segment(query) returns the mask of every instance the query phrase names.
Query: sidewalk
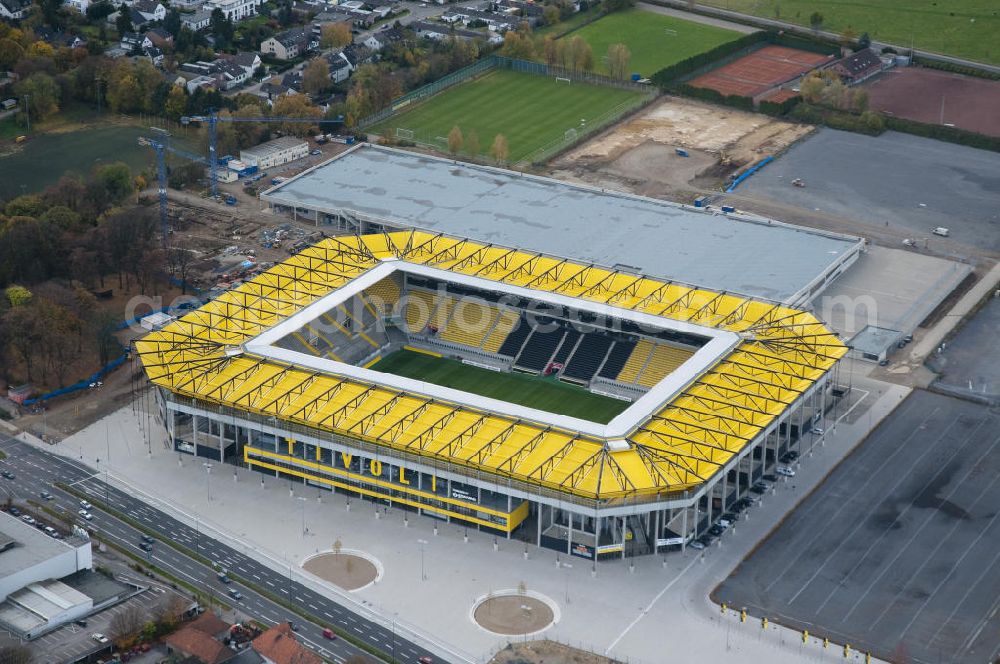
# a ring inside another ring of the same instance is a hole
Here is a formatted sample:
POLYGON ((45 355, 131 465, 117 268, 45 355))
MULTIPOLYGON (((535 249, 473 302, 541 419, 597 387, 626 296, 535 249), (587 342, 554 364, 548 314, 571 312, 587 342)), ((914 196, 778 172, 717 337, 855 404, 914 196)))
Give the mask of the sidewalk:
POLYGON ((830 427, 826 444, 805 455, 793 483, 783 482, 710 550, 636 558, 633 572, 626 561, 598 564, 593 574, 591 562, 517 542, 493 538, 464 528, 392 509, 382 513, 371 504, 216 463, 208 473, 203 459, 179 455, 168 448, 162 430, 147 439, 141 427, 147 418, 128 406, 57 445, 43 447, 95 467, 98 456, 104 465, 110 453, 111 481, 136 494, 155 492, 149 502, 209 532, 266 564, 343 601, 357 611, 450 655, 449 661, 482 662, 509 640, 482 630, 469 616, 475 598, 521 584, 555 601, 561 618, 544 636, 640 664, 718 660, 732 653, 743 653, 745 661, 787 662, 843 660, 839 645, 825 652, 817 642, 802 646, 799 634, 772 624, 766 633, 754 617, 742 625, 734 612, 724 617, 707 596, 765 534, 862 439, 865 433, 902 401, 909 389, 855 377, 854 388, 880 395, 870 415, 830 427), (297 567, 308 554, 331 549, 338 538, 344 548, 360 549, 377 558, 385 572, 381 581, 354 593, 339 591, 297 567), (422 563, 428 580, 420 580, 422 563))

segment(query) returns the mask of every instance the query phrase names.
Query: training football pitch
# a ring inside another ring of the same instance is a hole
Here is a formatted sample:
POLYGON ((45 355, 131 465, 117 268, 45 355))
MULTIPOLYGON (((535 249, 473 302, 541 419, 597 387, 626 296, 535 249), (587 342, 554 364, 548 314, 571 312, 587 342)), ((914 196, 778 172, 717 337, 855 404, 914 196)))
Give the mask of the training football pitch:
POLYGON ((818 12, 824 17, 819 29, 840 34, 849 29, 857 35, 867 32, 872 40, 923 49, 995 64, 1000 63, 1000 12, 996 0, 951 0, 947 2, 926 0, 851 0, 836 2, 828 0, 707 0, 707 4, 767 18, 774 18, 809 27, 813 13, 818 12))
POLYGON ((589 421, 605 424, 629 406, 627 402, 594 394, 581 387, 568 384, 555 379, 519 373, 500 373, 464 364, 458 361, 405 350, 401 350, 386 357, 370 368, 374 370, 419 380, 552 413, 575 417, 589 421))
POLYGON ((478 136, 478 155, 488 155, 495 136, 502 133, 509 144, 508 162, 521 162, 540 149, 564 138, 568 130, 592 129, 616 108, 624 108, 640 103, 645 93, 582 83, 576 80, 569 84, 556 81, 555 77, 520 73, 507 70, 495 70, 483 76, 447 89, 373 127, 372 132, 393 137, 397 136, 396 127, 413 132, 413 139, 421 143, 435 145, 442 151, 447 149, 446 138, 453 127, 458 126, 466 139, 466 145, 459 153, 469 153, 468 138, 472 131, 478 136))
POLYGON ((689 21, 638 9, 633 9, 610 14, 564 37, 566 40, 578 35, 591 46, 596 72, 607 73, 607 58, 608 46, 618 43, 626 44, 630 52, 629 70, 648 78, 661 69, 740 37, 740 33, 726 29, 689 21))

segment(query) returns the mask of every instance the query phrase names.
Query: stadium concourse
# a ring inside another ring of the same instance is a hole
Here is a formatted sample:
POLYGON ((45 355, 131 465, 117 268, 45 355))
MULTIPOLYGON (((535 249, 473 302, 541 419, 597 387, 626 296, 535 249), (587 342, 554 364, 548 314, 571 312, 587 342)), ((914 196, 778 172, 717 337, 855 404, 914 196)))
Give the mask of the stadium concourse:
POLYGON ((834 403, 838 361, 848 349, 811 314, 781 304, 659 280, 631 272, 439 234, 402 231, 326 239, 134 343, 136 354, 152 383, 174 450, 400 508, 594 560, 684 548, 757 483, 779 459, 821 428, 834 403), (559 397, 524 405, 463 382, 466 391, 377 367, 402 351, 450 361, 461 371, 468 367, 531 381, 536 389, 566 384, 596 396, 628 404, 604 422, 566 413, 559 397))

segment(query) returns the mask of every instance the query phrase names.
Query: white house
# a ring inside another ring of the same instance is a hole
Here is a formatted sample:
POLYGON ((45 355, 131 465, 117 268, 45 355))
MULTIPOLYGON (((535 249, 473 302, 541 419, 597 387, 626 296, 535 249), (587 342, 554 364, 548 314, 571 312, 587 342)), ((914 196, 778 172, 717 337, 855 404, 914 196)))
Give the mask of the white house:
POLYGON ((210 13, 215 9, 220 9, 227 19, 234 22, 253 16, 257 14, 257 9, 263 2, 263 0, 208 0, 203 7, 210 13))
POLYGON ((0 18, 19 20, 27 16, 33 4, 31 0, 0 0, 0 18))
POLYGON ((86 12, 90 4, 90 0, 65 0, 64 5, 75 10, 82 14, 86 12))
POLYGON ((133 9, 143 16, 142 17, 148 21, 162 21, 166 16, 166 7, 155 0, 139 0, 133 5, 133 9))
POLYGON ((182 14, 181 20, 182 26, 186 27, 191 30, 196 32, 209 27, 211 19, 210 12, 203 9, 197 9, 194 13, 188 14, 182 14))

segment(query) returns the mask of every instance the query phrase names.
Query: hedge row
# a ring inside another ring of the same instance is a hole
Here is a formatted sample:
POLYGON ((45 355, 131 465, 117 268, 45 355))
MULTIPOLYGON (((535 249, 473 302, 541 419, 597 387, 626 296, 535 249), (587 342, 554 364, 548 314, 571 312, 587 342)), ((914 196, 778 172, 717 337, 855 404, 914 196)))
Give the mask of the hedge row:
POLYGON ((837 110, 823 108, 804 103, 799 103, 793 107, 787 116, 791 119, 811 124, 823 125, 835 129, 875 136, 882 134, 886 128, 884 119, 880 114, 869 111, 859 115, 837 110))
POLYGON ((896 117, 885 117, 886 128, 892 130, 977 148, 1000 152, 1000 137, 986 135, 954 127, 950 127, 937 124, 923 123, 896 117))
POLYGON ((753 112, 754 107, 752 98, 739 95, 724 95, 716 90, 709 88, 697 87, 689 85, 685 83, 677 83, 670 86, 670 90, 677 94, 692 98, 704 100, 709 102, 732 107, 753 112))
POLYGON ((797 95, 780 102, 775 102, 764 100, 760 102, 758 110, 762 113, 775 117, 785 116, 802 101, 801 97, 797 95))
POLYGON ((918 56, 913 57, 913 64, 919 65, 923 67, 980 78, 992 80, 1000 80, 1000 73, 977 68, 918 56))
POLYGON ((767 40, 766 35, 758 32, 745 35, 731 42, 721 44, 709 50, 686 59, 657 71, 651 78, 652 82, 661 87, 665 88, 679 79, 719 60, 767 40))

